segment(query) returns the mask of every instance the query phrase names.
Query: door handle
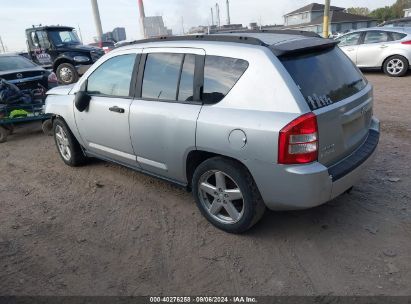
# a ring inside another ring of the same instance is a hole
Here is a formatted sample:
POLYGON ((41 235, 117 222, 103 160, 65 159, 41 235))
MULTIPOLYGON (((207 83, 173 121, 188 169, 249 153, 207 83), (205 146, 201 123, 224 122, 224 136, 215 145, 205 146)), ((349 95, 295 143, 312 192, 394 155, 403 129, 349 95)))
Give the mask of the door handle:
POLYGON ((109 110, 113 112, 119 113, 123 114, 121 113, 125 113, 125 110, 122 108, 120 108, 116 106, 112 107, 110 107, 109 110))
POLYGON ((353 48, 348 49, 346 50, 350 52, 356 50, 353 48))
POLYGON ((385 45, 380 46, 381 49, 387 48, 389 46, 385 45))

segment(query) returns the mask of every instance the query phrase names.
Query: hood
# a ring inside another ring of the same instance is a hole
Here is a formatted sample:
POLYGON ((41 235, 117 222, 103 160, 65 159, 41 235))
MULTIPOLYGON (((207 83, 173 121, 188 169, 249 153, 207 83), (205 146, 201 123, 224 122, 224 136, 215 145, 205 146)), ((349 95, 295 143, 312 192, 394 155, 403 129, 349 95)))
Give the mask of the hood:
POLYGON ((50 90, 45 94, 49 95, 68 95, 74 86, 76 84, 69 84, 71 85, 59 86, 54 88, 50 90))
POLYGON ((91 46, 81 45, 67 45, 65 46, 59 47, 59 49, 65 51, 65 52, 70 51, 85 53, 89 53, 93 51, 95 52, 99 52, 103 51, 99 48, 91 46))

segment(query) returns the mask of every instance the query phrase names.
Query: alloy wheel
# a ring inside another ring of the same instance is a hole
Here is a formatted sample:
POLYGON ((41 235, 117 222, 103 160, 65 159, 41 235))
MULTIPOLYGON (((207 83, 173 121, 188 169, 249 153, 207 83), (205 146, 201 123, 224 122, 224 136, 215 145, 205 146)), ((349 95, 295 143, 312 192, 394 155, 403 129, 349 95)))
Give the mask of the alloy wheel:
POLYGON ((198 185, 200 200, 205 209, 209 214, 211 216, 218 221, 224 224, 233 224, 240 221, 244 214, 244 207, 245 207, 243 195, 237 183, 227 174, 221 171, 213 170, 214 171, 209 171, 203 174, 200 179, 198 185))
POLYGON ((393 59, 389 61, 387 65, 387 71, 392 75, 397 75, 401 73, 403 71, 404 67, 404 63, 402 60, 398 59, 393 59))
POLYGON ((71 157, 71 150, 68 138, 66 133, 62 127, 58 125, 57 124, 55 132, 55 136, 58 148, 61 155, 66 161, 70 161, 71 157))
POLYGON ((66 83, 71 83, 73 79, 73 75, 72 71, 68 68, 66 67, 62 67, 59 74, 61 80, 66 83))

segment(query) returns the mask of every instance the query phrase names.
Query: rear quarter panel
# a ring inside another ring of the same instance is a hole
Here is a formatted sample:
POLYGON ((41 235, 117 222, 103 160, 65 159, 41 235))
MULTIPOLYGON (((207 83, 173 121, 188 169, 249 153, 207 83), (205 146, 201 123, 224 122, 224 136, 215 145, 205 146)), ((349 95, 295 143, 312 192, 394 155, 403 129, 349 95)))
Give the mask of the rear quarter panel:
POLYGON ((280 62, 268 48, 243 46, 239 47, 238 45, 221 48, 205 48, 207 55, 233 57, 249 61, 249 67, 234 87, 222 101, 213 105, 204 105, 198 118, 196 142, 197 149, 229 156, 244 162, 250 158, 273 164, 277 162, 278 131, 294 119, 302 114, 310 111, 308 106, 291 77, 280 62), (233 144, 229 139, 230 133, 235 130, 242 130, 246 136, 246 145, 242 148, 238 148, 238 144, 233 144))

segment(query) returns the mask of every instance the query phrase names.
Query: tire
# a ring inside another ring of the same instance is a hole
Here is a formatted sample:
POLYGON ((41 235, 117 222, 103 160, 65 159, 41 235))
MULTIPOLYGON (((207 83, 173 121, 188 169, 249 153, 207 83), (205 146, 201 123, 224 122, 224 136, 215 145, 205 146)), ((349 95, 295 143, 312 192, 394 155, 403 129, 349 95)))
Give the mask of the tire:
POLYGON ((10 124, 9 125, 5 125, 4 128, 8 131, 8 135, 12 135, 14 132, 14 126, 10 124))
POLYGON ((0 127, 0 143, 5 143, 7 140, 9 134, 9 130, 8 130, 5 128, 1 126, 0 127))
POLYGON ((195 170, 192 181, 193 194, 198 207, 205 218, 216 227, 224 231, 231 233, 243 233, 249 229, 260 220, 263 215, 266 208, 261 196, 253 179, 248 170, 236 161, 220 157, 216 157, 207 160, 200 164, 195 170))
POLYGON ((70 84, 75 83, 79 80, 79 76, 76 69, 72 64, 68 63, 63 63, 58 66, 56 71, 56 75, 60 83, 66 85, 70 84))
POLYGON ((399 55, 396 55, 389 57, 384 63, 383 67, 384 73, 391 77, 402 77, 406 75, 408 71, 409 67, 409 63, 407 59, 404 57, 399 55))
POLYGON ((42 130, 45 135, 49 136, 53 136, 53 123, 51 119, 48 119, 42 122, 42 130))
POLYGON ((83 165, 87 162, 87 158, 84 154, 82 149, 80 145, 74 136, 65 122, 62 119, 58 118, 54 120, 53 127, 53 134, 55 141, 57 149, 61 158, 67 166, 76 167, 83 165))

